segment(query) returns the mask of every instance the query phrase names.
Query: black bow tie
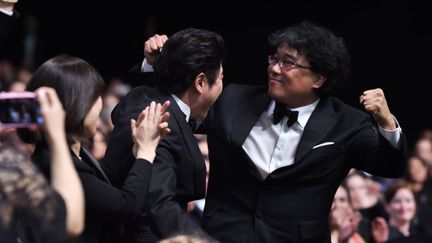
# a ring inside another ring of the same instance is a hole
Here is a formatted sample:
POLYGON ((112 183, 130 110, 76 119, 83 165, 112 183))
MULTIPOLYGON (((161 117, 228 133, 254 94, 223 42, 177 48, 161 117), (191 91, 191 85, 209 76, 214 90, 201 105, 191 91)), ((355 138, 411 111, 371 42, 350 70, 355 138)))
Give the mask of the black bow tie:
POLYGON ((280 122, 284 116, 287 116, 288 117, 287 126, 290 127, 297 121, 299 111, 293 111, 287 108, 286 107, 286 106, 278 102, 276 102, 275 108, 273 114, 273 123, 276 124, 280 122))

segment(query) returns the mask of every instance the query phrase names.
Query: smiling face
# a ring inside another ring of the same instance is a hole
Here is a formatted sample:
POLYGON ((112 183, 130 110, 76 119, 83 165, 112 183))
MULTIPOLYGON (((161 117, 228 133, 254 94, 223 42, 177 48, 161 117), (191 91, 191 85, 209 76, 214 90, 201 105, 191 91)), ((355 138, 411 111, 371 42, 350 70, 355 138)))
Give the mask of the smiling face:
POLYGON ((422 183, 422 184, 427 180, 428 176, 428 168, 423 161, 422 161, 417 157, 414 156, 408 159, 408 171, 409 175, 408 175, 411 180, 416 183, 422 183))
POLYGON ((273 56, 273 60, 278 60, 283 63, 287 63, 291 62, 297 64, 290 67, 285 64, 280 65, 277 63, 270 63, 268 67, 269 88, 268 89, 269 95, 274 99, 285 104, 291 108, 308 105, 318 99, 318 96, 315 91, 324 84, 325 78, 321 75, 314 72, 310 69, 310 64, 304 55, 302 55, 296 50, 290 47, 286 44, 282 44, 277 49, 273 56))
POLYGON ((347 179, 347 183, 346 183, 349 193, 351 200, 351 201, 353 208, 358 209, 364 208, 366 203, 365 201, 367 200, 368 196, 367 181, 362 177, 358 175, 352 175, 347 179))
POLYGON ((350 206, 350 204, 347 190, 342 186, 339 186, 336 192, 334 197, 332 206, 332 210, 338 208, 349 208, 350 206))
POLYGON ((403 188, 398 189, 394 196, 388 204, 386 208, 389 214, 390 218, 390 222, 396 222, 399 224, 405 222, 410 222, 414 218, 416 211, 416 204, 413 192, 407 188, 403 188))

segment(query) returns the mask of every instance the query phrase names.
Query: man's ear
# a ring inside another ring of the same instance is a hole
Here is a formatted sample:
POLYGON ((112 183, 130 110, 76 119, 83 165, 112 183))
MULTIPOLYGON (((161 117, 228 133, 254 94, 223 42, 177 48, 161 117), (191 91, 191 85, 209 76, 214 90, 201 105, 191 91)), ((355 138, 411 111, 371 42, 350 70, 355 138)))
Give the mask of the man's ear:
POLYGON ((205 74, 201 72, 202 73, 200 73, 195 77, 194 84, 195 89, 200 93, 202 93, 206 82, 207 82, 207 78, 205 74))
POLYGON ((327 78, 325 78, 327 77, 321 74, 317 74, 317 76, 313 84, 313 88, 318 89, 324 84, 327 78))

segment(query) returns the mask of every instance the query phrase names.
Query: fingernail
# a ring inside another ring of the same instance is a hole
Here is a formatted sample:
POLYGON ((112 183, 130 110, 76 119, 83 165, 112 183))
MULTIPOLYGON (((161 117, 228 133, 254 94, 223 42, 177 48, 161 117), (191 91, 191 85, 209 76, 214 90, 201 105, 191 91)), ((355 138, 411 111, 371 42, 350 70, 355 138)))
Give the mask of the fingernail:
POLYGON ((45 96, 46 92, 45 89, 41 88, 43 89, 39 89, 38 94, 38 95, 43 96, 45 96))

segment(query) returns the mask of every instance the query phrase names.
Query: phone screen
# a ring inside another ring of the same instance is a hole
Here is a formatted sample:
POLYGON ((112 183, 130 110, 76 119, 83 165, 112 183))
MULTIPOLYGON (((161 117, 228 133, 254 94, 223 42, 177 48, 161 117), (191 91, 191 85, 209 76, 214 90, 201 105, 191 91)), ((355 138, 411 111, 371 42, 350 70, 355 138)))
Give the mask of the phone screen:
POLYGON ((38 100, 33 92, 5 92, 0 94, 0 127, 7 128, 34 127, 36 127, 42 124, 42 118, 40 114, 40 110, 38 100))

